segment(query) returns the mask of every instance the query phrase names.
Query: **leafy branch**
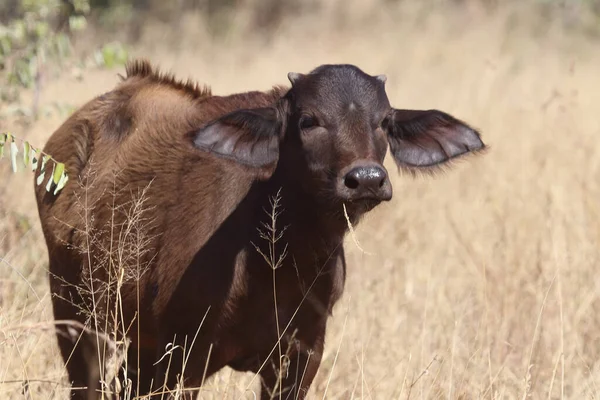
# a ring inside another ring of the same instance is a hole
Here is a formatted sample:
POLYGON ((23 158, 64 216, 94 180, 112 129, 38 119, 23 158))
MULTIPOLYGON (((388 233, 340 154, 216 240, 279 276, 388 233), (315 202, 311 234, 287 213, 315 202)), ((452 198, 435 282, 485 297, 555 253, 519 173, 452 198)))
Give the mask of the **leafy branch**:
POLYGON ((0 133, 0 159, 2 159, 6 150, 11 163, 13 172, 16 173, 19 169, 19 164, 34 172, 37 171, 39 165, 39 174, 36 180, 38 186, 43 183, 46 176, 46 171, 49 170, 49 164, 52 164, 52 170, 48 176, 45 187, 47 192, 51 192, 55 195, 64 188, 69 179, 65 168, 65 164, 57 161, 51 156, 40 149, 33 146, 27 141, 17 138, 9 132, 4 133, 0 133), (21 142, 21 149, 22 157, 18 157, 19 151, 19 147, 17 141, 21 142))
MULTIPOLYGON (((0 109, 0 118, 20 114, 26 117, 36 119, 41 111, 45 114, 51 111, 46 108, 40 110, 40 94, 46 82, 56 76, 60 75, 70 69, 77 80, 82 77, 82 70, 88 67, 111 67, 124 64, 128 56, 127 49, 118 41, 102 45, 88 56, 80 57, 75 53, 74 39, 86 30, 88 25, 88 17, 91 11, 90 0, 15 0, 14 17, 5 22, 0 21, 0 109), (33 89, 32 103, 29 107, 22 106, 21 93, 22 89, 33 89), (1 107, 1 103, 7 103, 8 107, 1 107)), ((0 15, 4 6, 0 5, 0 15)))

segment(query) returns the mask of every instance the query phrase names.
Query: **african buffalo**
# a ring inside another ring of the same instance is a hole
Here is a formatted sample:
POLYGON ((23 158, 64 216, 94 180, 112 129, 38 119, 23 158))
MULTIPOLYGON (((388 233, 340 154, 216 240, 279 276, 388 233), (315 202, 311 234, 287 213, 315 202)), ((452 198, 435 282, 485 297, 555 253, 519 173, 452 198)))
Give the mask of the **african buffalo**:
POLYGON ((211 90, 161 72, 143 59, 127 64, 126 75, 115 89, 92 99, 68 118, 51 136, 43 150, 64 164, 71 179, 57 196, 36 185, 37 204, 49 255, 50 284, 58 341, 76 398, 97 398, 102 385, 106 340, 128 337, 127 375, 137 395, 176 389, 177 385, 193 389, 184 395, 195 395, 205 379, 224 367, 257 373, 262 382, 261 397, 304 398, 320 365, 328 316, 342 293, 346 274, 343 240, 350 224, 356 224, 362 215, 392 197, 392 187, 383 161, 388 148, 399 169, 428 171, 460 156, 486 149, 477 131, 455 117, 437 110, 406 110, 392 108, 385 93, 386 76, 372 76, 352 65, 322 65, 307 74, 289 73, 290 87, 275 86, 270 90, 215 96, 211 90))

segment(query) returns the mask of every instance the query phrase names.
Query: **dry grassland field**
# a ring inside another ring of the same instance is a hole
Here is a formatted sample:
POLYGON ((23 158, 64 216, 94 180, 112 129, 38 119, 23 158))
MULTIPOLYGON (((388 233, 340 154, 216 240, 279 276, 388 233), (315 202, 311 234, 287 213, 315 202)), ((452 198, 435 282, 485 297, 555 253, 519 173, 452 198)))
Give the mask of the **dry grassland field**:
MULTIPOLYGON (((225 94, 286 84, 288 71, 306 72, 324 63, 354 63, 370 74, 387 74, 387 92, 392 104, 400 108, 442 109, 478 127, 490 149, 486 155, 457 163, 444 173, 432 177, 399 175, 389 155, 385 160, 394 186, 394 198, 369 214, 356 228, 357 245, 349 235, 346 242, 348 274, 344 295, 336 306, 327 331, 325 355, 308 398, 352 399, 598 399, 600 389, 600 40, 564 31, 559 25, 541 21, 523 2, 488 13, 479 8, 412 7, 392 2, 342 0, 328 2, 316 13, 309 11, 288 15, 279 29, 267 40, 244 31, 245 13, 240 11, 227 37, 215 42, 192 12, 173 26, 149 21, 130 55, 145 57, 179 76, 211 85, 214 94, 225 94)), ((47 256, 33 195, 33 177, 25 172, 13 174, 5 158, 0 164, 0 399, 67 399, 67 375, 56 343, 47 276, 47 256)), ((68 73, 47 83, 40 96, 41 105, 56 101, 78 106, 115 86, 123 67, 106 70, 87 69, 79 82, 68 73)), ((224 369, 205 384, 199 399, 252 399, 259 382, 251 375, 224 369)), ((41 146, 66 117, 52 115, 27 126, 0 119, 0 127, 41 146)), ((114 37, 112 32, 97 32, 84 40, 114 37)))

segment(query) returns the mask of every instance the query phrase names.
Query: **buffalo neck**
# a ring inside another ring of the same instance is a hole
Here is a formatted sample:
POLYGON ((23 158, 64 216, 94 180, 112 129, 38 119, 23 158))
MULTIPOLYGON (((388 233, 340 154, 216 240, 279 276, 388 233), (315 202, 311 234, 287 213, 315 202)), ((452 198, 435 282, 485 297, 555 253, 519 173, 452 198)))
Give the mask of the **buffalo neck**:
MULTIPOLYGON (((312 271, 316 263, 326 268, 328 263, 342 247, 344 237, 348 229, 341 210, 337 212, 332 211, 332 207, 325 207, 319 198, 303 191, 298 189, 292 182, 272 178, 265 186, 264 194, 261 203, 261 222, 271 222, 267 214, 272 212, 274 199, 277 199, 277 218, 276 225, 279 232, 284 232, 280 242, 287 246, 289 255, 294 257, 295 261, 299 263, 301 259, 312 271)), ((302 264, 296 266, 302 269, 302 264)))

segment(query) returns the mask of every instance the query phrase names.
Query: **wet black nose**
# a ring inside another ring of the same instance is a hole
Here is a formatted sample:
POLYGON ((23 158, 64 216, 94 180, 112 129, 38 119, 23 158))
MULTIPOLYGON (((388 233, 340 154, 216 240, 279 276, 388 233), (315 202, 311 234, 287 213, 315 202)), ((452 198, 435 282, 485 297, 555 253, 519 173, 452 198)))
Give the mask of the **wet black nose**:
POLYGON ((383 186, 387 177, 385 172, 382 168, 375 166, 360 166, 362 167, 357 167, 349 171, 344 178, 344 183, 346 187, 353 190, 370 192, 374 195, 378 193, 383 186))

